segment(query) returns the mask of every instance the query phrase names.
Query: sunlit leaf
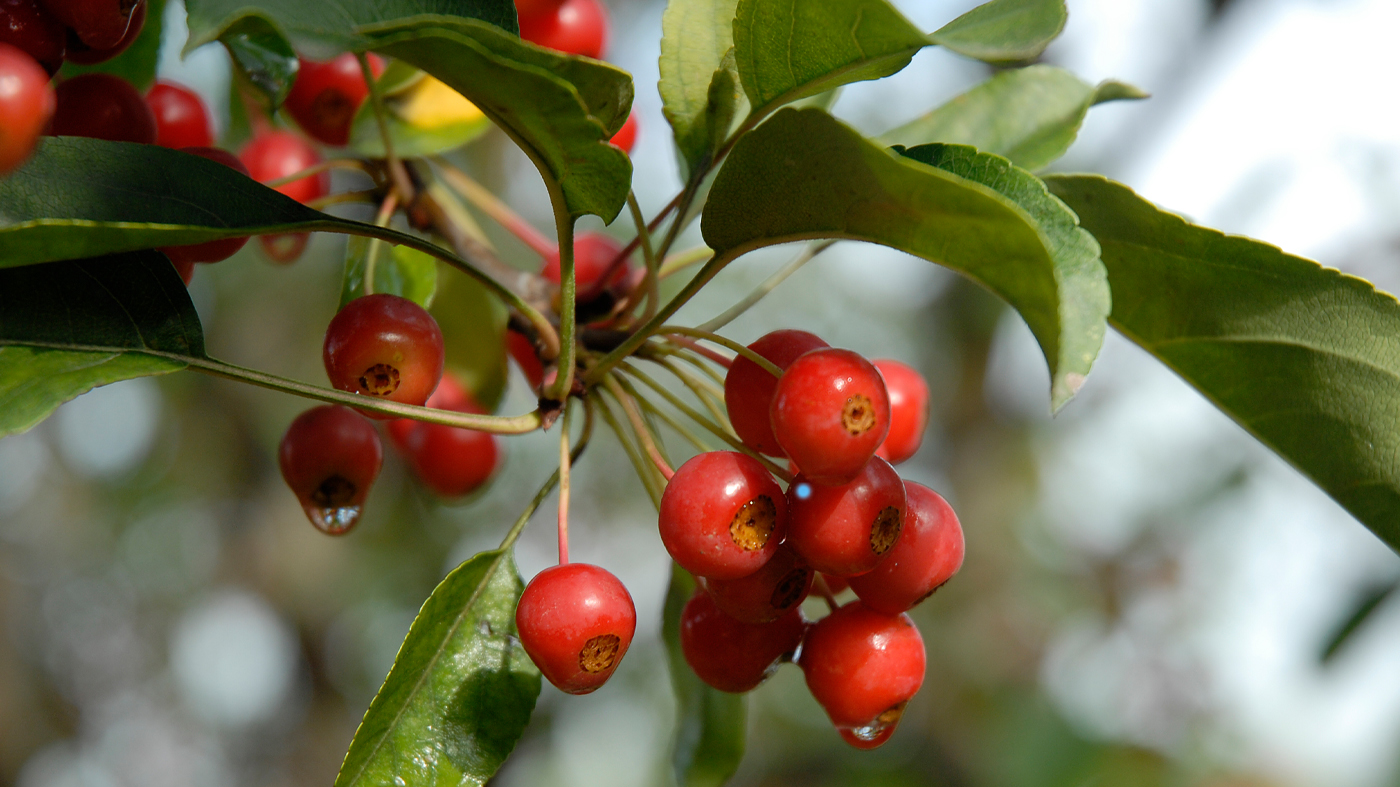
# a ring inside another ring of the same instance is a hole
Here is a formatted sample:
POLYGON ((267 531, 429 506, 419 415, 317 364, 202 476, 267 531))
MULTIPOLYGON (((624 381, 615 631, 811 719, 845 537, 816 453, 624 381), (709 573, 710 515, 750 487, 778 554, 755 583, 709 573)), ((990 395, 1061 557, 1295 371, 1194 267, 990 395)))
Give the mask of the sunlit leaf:
POLYGON ((28 429, 48 416, 57 406, 94 387, 128 378, 172 372, 186 367, 181 357, 204 355, 202 328, 182 281, 167 258, 158 252, 145 251, 103 258, 0 269, 0 436, 28 429))
POLYGON ((350 237, 347 243, 345 270, 342 280, 341 307, 366 293, 365 282, 373 255, 374 292, 396 295, 413 301, 426 308, 431 305, 437 286, 437 261, 422 252, 361 237, 350 237))
MULTIPOLYGON (((388 129, 396 154, 402 157, 430 156, 457 148, 480 136, 490 128, 490 120, 473 104, 443 82, 401 61, 391 62, 378 82, 383 98, 388 129)), ((372 101, 362 103, 352 123, 349 147, 365 157, 385 157, 383 139, 372 101)))
POLYGON ((1301 471, 1394 549, 1400 549, 1400 328, 1400 302, 1366 282, 1260 242, 1196 226, 1141 199, 1128 188, 1097 176, 1057 176, 1046 179, 1050 189, 1070 206, 1099 241, 1113 294, 1112 325, 1173 369, 1233 419, 1301 471))
POLYGON ((691 172, 704 163, 728 134, 743 96, 732 53, 734 20, 738 0, 670 0, 663 15, 658 88, 662 98, 664 113, 673 130, 678 150, 691 172))
POLYGON ((335 783, 336 787, 379 785, 482 785, 494 774, 514 747, 529 720, 541 687, 541 676, 517 640, 513 611, 524 587, 509 552, 493 551, 480 553, 451 572, 432 593, 414 621, 389 674, 360 724, 335 783))
POLYGON ((911 146, 934 142, 964 144, 1004 156, 1018 166, 1030 170, 1039 169, 1063 155, 1075 139, 1090 107, 1108 101, 1146 98, 1146 94, 1123 82, 1107 81, 1093 87, 1067 71, 1053 66, 1038 65, 1001 73, 925 115, 880 136, 881 142, 911 146))
POLYGON ((1039 56, 1063 29, 1067 16, 1064 0, 992 0, 967 12, 931 35, 932 41, 966 56, 1000 65, 1007 65, 1031 60, 1039 56))

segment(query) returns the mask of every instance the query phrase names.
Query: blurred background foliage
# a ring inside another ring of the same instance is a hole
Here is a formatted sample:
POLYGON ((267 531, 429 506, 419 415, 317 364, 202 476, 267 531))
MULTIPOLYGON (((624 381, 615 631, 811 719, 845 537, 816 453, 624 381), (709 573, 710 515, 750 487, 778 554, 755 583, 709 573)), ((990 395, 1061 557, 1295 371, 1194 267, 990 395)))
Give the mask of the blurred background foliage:
MULTIPOLYGON (((734 785, 1230 786, 1398 784, 1400 608, 1390 596, 1400 562, 1361 526, 1139 350, 1112 336, 1081 395, 1051 421, 1044 363, 1022 321, 983 291, 928 264, 881 248, 842 244, 810 264, 724 332, 745 343, 776 327, 799 327, 872 357, 897 358, 921 368, 933 389, 933 421, 922 452, 901 470, 948 496, 965 526, 968 559, 958 577, 915 612, 929 652, 928 678, 889 745, 866 754, 842 745, 790 666, 752 694, 748 753, 734 785)), ((356 531, 338 540, 314 532, 275 470, 275 445, 303 401, 195 374, 122 382, 79 397, 34 431, 0 440, 0 783, 32 787, 328 785, 417 608, 448 569, 495 543, 553 464, 553 435, 508 438, 506 466, 487 492, 444 505, 419 487, 391 455, 356 531)), ((1397 288, 1400 136, 1389 53, 1400 12, 1389 0, 1069 0, 1070 25, 1043 58, 1091 81, 1119 77, 1154 93, 1152 101, 1096 107, 1061 169, 1101 171, 1204 223, 1273 242, 1397 288)), ((618 573, 637 600, 640 630, 629 656, 605 690, 577 699, 546 686, 527 734, 494 784, 581 787, 668 784, 672 704, 658 628, 670 562, 655 535, 655 516, 614 439, 596 438, 576 471, 573 552, 618 573)), ((200 267, 191 288, 215 356, 319 383, 321 335, 337 304, 344 240, 318 236, 301 262, 283 269, 260 257, 255 243, 224 264, 200 267)), ((679 182, 655 87, 661 1, 614 0, 611 59, 637 76, 637 194, 649 214, 671 197, 679 182)), ((848 87, 833 112, 872 135, 893 128, 992 74, 987 67, 930 49, 894 79, 848 87)), ((543 229, 551 226, 542 183, 523 157, 493 131, 457 159, 543 229)), ((162 74, 226 97, 229 74, 222 50, 203 48, 182 63, 180 3, 168 4, 162 74)), ((789 250, 771 250, 733 267, 680 315, 695 322, 717 314, 783 263, 789 250)), ((526 578, 554 560, 548 503, 517 547, 526 578)), ((975 5, 971 0, 908 0, 898 5, 926 30, 975 5)), ((525 268, 538 264, 526 248, 483 221, 503 255, 525 268)), ((528 411, 532 397, 513 369, 501 412, 528 411)))

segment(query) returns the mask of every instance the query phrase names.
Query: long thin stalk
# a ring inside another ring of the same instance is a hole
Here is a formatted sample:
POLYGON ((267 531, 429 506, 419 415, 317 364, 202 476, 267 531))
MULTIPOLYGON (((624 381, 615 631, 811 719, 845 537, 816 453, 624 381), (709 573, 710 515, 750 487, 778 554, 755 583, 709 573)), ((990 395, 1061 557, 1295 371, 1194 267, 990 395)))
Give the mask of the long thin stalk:
POLYGON ((596 402, 599 413, 615 434, 632 464, 635 472, 655 507, 659 508, 660 498, 660 491, 656 484, 655 468, 646 462, 627 437, 622 427, 601 395, 596 393, 592 395, 596 402))
POLYGON ((724 404, 722 391, 717 398, 714 392, 707 389, 703 381, 696 379, 667 359, 648 358, 653 362, 663 367, 688 388, 709 412, 711 416, 717 424, 727 429, 733 429, 723 408, 724 404))
MULTIPOLYGON (((363 290, 365 295, 373 295, 375 291, 374 279, 377 266, 377 258, 380 247, 385 242, 379 239, 370 239, 366 253, 366 265, 363 277, 363 290)), ((381 205, 376 216, 375 225, 380 226, 387 226, 398 205, 398 193, 396 189, 392 189, 381 205)))
POLYGON ((577 299, 573 217, 565 211, 555 208, 556 224, 559 240, 558 252, 560 261, 559 326, 559 352, 555 382, 545 393, 546 398, 564 402, 574 383, 577 347, 576 298, 577 299))
POLYGON ((375 173, 367 163, 358 159, 327 159, 299 171, 286 176, 263 183, 272 189, 313 176, 334 168, 353 169, 364 173, 372 177, 375 173))
MULTIPOLYGON (((557 468, 541 487, 520 515, 505 536, 498 549, 505 550, 513 546, 531 517, 548 496, 560 479, 560 472, 557 468)), ((576 462, 586 448, 591 437, 593 420, 592 407, 585 403, 585 424, 581 435, 575 443, 569 458, 572 463, 576 462)))
POLYGON ((604 379, 604 385, 620 404, 640 444, 656 468, 668 482, 674 472, 657 447, 651 428, 645 423, 635 401, 621 387, 612 374, 604 379))
MULTIPOLYGON (((654 315, 660 299, 659 286, 659 266, 658 259, 653 248, 649 231, 634 191, 628 190, 628 205, 637 229, 647 271, 644 281, 639 285, 638 290, 645 289, 647 296, 646 306, 642 319, 645 320, 654 315)), ((636 299, 635 289, 630 298, 634 303, 636 299)))
POLYGON ((660 419, 673 431, 688 442, 700 452, 708 452, 714 450, 713 446, 703 441, 697 434, 680 423, 674 416, 658 407, 648 399, 640 395, 631 385, 630 381, 622 379, 618 382, 628 391, 644 410, 660 419))
POLYGON ((560 441, 559 466, 558 470, 560 487, 558 517, 558 565, 565 565, 569 562, 568 531, 568 517, 570 501, 570 477, 571 473, 570 446, 571 409, 567 400, 564 404, 560 441))
POLYGON ((707 247, 701 246, 671 255, 664 260, 659 271, 659 278, 664 279, 690 266, 704 262, 713 256, 713 251, 707 247))
POLYGON ((720 329, 755 305, 780 284, 809 261, 836 243, 835 239, 808 244, 796 257, 773 274, 743 299, 716 317, 698 326, 700 330, 712 332, 720 329))
POLYGON ((782 370, 770 361, 746 346, 738 342, 705 330, 680 326, 663 326, 656 332, 664 334, 672 334, 695 337, 723 346, 746 358, 777 378, 782 376, 782 370))
POLYGON ((399 191, 402 200, 406 203, 412 203, 415 191, 414 186, 402 162, 395 152, 382 97, 376 80, 365 53, 355 53, 368 89, 371 104, 385 152, 385 157, 392 182, 399 191))
POLYGON ((553 256, 556 247, 540 232, 493 193, 459 169, 440 157, 430 159, 449 186, 542 257, 553 256))

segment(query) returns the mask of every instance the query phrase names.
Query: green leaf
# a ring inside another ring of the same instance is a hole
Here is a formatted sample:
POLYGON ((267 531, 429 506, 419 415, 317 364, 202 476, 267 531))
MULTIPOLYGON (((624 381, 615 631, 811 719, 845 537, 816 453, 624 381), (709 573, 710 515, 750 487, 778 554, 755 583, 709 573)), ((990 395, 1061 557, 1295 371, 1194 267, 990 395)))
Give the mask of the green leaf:
POLYGON ((703 238, 717 253, 731 256, 768 245, 817 238, 845 238, 880 243, 944 265, 982 284, 1018 310, 1040 342, 1051 371, 1053 391, 1073 390, 1075 383, 1060 359, 1098 345, 1095 335, 1070 335, 1062 321, 1062 293, 1050 239, 1043 235, 1033 215, 990 187, 898 155, 861 137, 858 133, 819 110, 784 109, 738 142, 716 179, 702 221, 703 238))
POLYGON ((689 172, 701 169, 729 133, 743 97, 733 56, 733 27, 738 0, 670 0, 663 15, 658 88, 662 98, 664 113, 673 130, 677 147, 689 172))
POLYGON ((997 65, 1010 65, 1032 60, 1040 55, 1048 45, 1063 30, 1067 17, 1064 0, 992 0, 967 12, 931 35, 933 42, 966 56, 997 65))
MULTIPOLYGON (((490 119, 458 93, 440 81, 400 60, 393 60, 377 82, 383 98, 388 129, 396 154, 402 157, 421 157, 434 155, 457 148, 477 138, 490 128, 490 119)), ((385 155, 381 132, 372 101, 365 101, 361 105, 352 123, 349 146, 355 152, 368 157, 381 158, 385 155)))
POLYGON ((478 282, 466 276, 444 274, 439 279, 440 294, 430 311, 439 324, 444 336, 445 366, 470 390, 477 402, 489 411, 494 411, 505 393, 508 376, 505 336, 508 313, 504 305, 478 282))
POLYGON ((113 59, 90 66, 79 65, 66 60, 59 74, 60 81, 82 73, 97 72, 110 73, 124 78, 143 94, 154 84, 162 34, 165 0, 147 0, 145 24, 135 41, 122 53, 113 59))
MULTIPOLYGON (((280 107, 291 90, 300 66, 297 56, 291 45, 265 18, 249 15, 236 21, 218 38, 229 54, 238 74, 261 93, 270 109, 280 107)), ((233 101, 241 106, 240 94, 235 86, 233 101)))
POLYGON ((34 155, 19 169, 0 181, 0 268, 256 234, 355 224, 315 211, 218 162, 157 146, 68 137, 43 137, 34 155))
POLYGON ((379 785, 483 785, 497 771, 523 733, 541 688, 541 677, 517 639, 513 611, 524 587, 509 551, 492 551, 480 553, 453 570, 435 589, 416 617, 387 677, 357 730, 335 783, 336 787, 379 785))
POLYGON ((431 305, 438 281, 437 260, 419 251, 358 236, 348 238, 340 304, 342 308, 352 300, 365 294, 365 278, 372 254, 374 258, 374 292, 392 294, 411 300, 426 308, 431 305))
POLYGON ((1057 411, 1072 398, 1084 381, 1101 346, 1111 302, 1106 272, 1100 258, 1100 249, 1093 236, 1078 226, 1078 218, 1058 199, 1050 194, 1041 180, 1003 158, 965 146, 932 144, 901 151, 903 155, 990 187, 1020 206, 1038 226, 1050 249, 1057 288, 1060 332, 1058 344, 1049 333, 1036 333, 1044 354, 1052 360, 1052 409, 1057 411))
POLYGON ((903 69, 917 52, 932 41, 885 0, 740 0, 733 25, 737 67, 745 91, 753 107, 751 117, 762 117, 787 103, 857 81, 886 77, 903 69))
POLYGON ((1128 188, 1097 176, 1057 176, 1046 179, 1050 189, 1079 214, 1082 225, 1098 239, 1113 292, 1112 325, 1173 369, 1233 419, 1312 480, 1393 549, 1400 549, 1400 452, 1400 302, 1366 282, 1260 242, 1196 226, 1141 199, 1128 188))
POLYGON ((965 144, 1006 157, 1017 166, 1034 171, 1061 157, 1074 141, 1090 107, 1107 101, 1146 98, 1146 94, 1123 82, 1107 81, 1092 87, 1064 69, 1046 65, 1036 65, 999 74, 923 116, 882 135, 880 142, 912 146, 933 142, 965 144))
POLYGON ((746 734, 746 704, 744 695, 727 693, 711 688, 699 679, 686 662, 680 643, 680 616, 685 605, 695 590, 696 582, 687 572, 673 564, 672 575, 664 606, 663 635, 667 650, 669 670, 677 702, 677 722, 672 758, 676 782, 679 787, 720 787, 736 772, 744 753, 746 734))
POLYGON ((1319 662, 1325 665, 1333 662, 1336 657, 1355 636, 1373 618, 1374 614, 1400 587, 1400 579, 1372 585, 1365 589, 1364 593, 1354 601, 1350 611, 1347 616, 1339 621, 1319 654, 1319 662))
POLYGON ((287 39, 295 50, 321 57, 347 50, 362 50, 368 47, 370 35, 378 28, 436 24, 462 18, 480 20, 518 35, 518 25, 512 0, 336 0, 332 2, 290 2, 270 0, 186 0, 190 36, 185 48, 186 54, 199 46, 221 38, 246 20, 261 20, 261 27, 287 39))
POLYGON ((178 358, 151 354, 166 353, 175 356, 204 356, 202 326, 182 282, 167 258, 158 252, 144 251, 96 259, 59 262, 0 270, 0 436, 26 430, 46 418, 57 406, 94 387, 129 378, 171 372, 186 367, 178 358))
POLYGON ((554 52, 529 44, 480 22, 460 20, 448 26, 391 31, 373 38, 372 48, 423 69, 462 94, 504 130, 530 156, 571 217, 596 214, 609 223, 621 211, 631 184, 631 162, 625 153, 607 142, 625 121, 632 102, 631 76, 607 64, 554 52))

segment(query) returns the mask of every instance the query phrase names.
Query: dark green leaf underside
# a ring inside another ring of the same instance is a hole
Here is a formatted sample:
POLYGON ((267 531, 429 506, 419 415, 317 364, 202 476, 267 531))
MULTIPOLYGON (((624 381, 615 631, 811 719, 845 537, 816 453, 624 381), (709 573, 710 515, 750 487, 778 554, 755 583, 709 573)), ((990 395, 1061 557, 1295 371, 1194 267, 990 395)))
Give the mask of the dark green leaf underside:
POLYGON ((509 552, 493 551, 479 554, 455 569, 440 583, 418 613, 387 678, 360 725, 335 783, 336 787, 356 785, 482 785, 496 772, 514 747, 529 720, 541 687, 541 676, 518 642, 513 613, 523 586, 509 552))
POLYGON ((933 42, 966 56, 999 65, 1005 65, 1028 61, 1038 57, 1063 29, 1067 18, 1064 0, 993 0, 971 10, 929 36, 933 42))
POLYGON ((680 567, 674 565, 665 603, 663 622, 663 636, 667 649, 669 670, 677 702, 677 719, 672 759, 676 782, 679 787, 720 787, 735 773, 744 755, 746 732, 746 699, 744 695, 721 692, 704 684, 689 667, 682 652, 679 637, 681 612, 696 588, 695 580, 680 567))
POLYGON ((1050 189, 1079 214, 1082 225, 1097 237, 1113 291, 1112 325, 1164 362, 1259 439, 1304 473, 1394 549, 1400 549, 1400 374, 1400 303, 1365 281, 1287 254, 1267 244, 1193 225, 1146 202, 1124 186, 1097 176, 1057 176, 1046 179, 1050 189))
POLYGON ((336 51, 365 48, 368 30, 384 25, 409 26, 416 24, 431 25, 445 19, 460 18, 477 19, 513 33, 519 32, 512 0, 317 0, 313 2, 274 2, 270 0, 187 0, 189 36, 186 51, 222 37, 229 29, 250 18, 263 20, 269 28, 288 38, 297 50, 319 58, 336 51))
POLYGON ((124 379, 179 370, 185 366, 179 359, 146 354, 153 352, 198 357, 204 354, 201 326, 182 282, 164 254, 146 251, 97 259, 59 262, 0 270, 0 435, 26 430, 41 421, 62 403, 94 387, 124 379))

